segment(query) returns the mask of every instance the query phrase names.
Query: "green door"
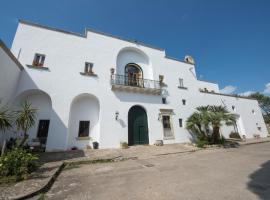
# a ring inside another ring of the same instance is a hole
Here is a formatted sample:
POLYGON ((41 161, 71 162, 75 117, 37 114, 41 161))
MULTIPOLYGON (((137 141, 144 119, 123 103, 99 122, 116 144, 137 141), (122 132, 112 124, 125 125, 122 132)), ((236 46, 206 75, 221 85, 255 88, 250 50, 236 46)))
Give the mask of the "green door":
POLYGON ((129 145, 144 144, 149 144, 148 132, 148 128, 147 117, 145 110, 142 107, 138 106, 134 106, 129 110, 128 117, 128 137, 129 145))

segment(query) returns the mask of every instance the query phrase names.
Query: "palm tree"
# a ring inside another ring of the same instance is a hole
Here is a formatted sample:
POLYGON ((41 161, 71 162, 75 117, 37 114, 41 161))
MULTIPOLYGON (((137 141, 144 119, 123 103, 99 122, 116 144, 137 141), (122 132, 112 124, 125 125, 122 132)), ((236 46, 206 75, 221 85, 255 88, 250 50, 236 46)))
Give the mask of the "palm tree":
POLYGON ((210 106, 201 106, 196 108, 196 112, 195 112, 187 119, 186 124, 186 128, 196 133, 200 139, 207 139, 209 135, 209 123, 210 123, 209 119, 208 108, 210 106))
POLYGON ((28 137, 28 135, 27 133, 29 129, 35 125, 36 116, 37 112, 37 109, 33 108, 32 107, 31 103, 30 103, 26 101, 21 104, 21 109, 16 111, 15 110, 16 117, 15 122, 18 130, 22 130, 24 135, 23 139, 20 144, 20 146, 23 146, 28 137))
POLYGON ((12 127, 12 115, 8 108, 9 107, 4 106, 0 108, 0 130, 4 132, 12 127))
POLYGON ((201 106, 196 108, 196 112, 195 112, 187 119, 186 124, 186 128, 197 134, 199 139, 206 140, 210 138, 210 125, 212 126, 213 132, 211 137, 212 143, 216 143, 219 141, 220 137, 220 128, 221 126, 224 121, 226 125, 232 125, 234 124, 236 120, 234 115, 229 112, 226 108, 227 107, 219 106, 201 106))
POLYGON ((235 115, 234 115, 228 111, 226 107, 222 106, 209 106, 209 114, 210 120, 213 130, 212 139, 213 143, 217 143, 219 141, 220 137, 220 128, 221 126, 224 121, 227 126, 235 124, 236 120, 236 119, 235 115))

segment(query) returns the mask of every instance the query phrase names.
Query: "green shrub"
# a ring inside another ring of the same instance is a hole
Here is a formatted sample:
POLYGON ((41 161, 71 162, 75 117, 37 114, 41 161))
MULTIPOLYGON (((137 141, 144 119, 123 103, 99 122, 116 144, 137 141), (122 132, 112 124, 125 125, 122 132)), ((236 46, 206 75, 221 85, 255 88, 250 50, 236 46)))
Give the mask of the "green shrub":
POLYGON ((5 177, 10 176, 14 176, 18 182, 18 180, 26 179, 30 173, 34 171, 38 166, 37 158, 36 156, 21 148, 15 148, 5 154, 4 156, 0 157, 0 176, 4 176, 5 177))
POLYGON ((210 143, 206 140, 203 140, 199 139, 196 141, 196 146, 199 148, 204 148, 206 144, 207 145, 210 143))
POLYGON ((241 138, 238 132, 231 132, 229 136, 230 138, 241 139, 241 138))

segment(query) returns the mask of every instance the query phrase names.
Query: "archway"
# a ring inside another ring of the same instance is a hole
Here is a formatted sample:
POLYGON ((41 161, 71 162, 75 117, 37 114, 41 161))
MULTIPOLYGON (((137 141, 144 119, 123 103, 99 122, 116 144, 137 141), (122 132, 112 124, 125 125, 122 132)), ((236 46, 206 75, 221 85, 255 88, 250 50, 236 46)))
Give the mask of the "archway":
MULTIPOLYGON (((30 103, 33 108, 37 109, 37 113, 35 125, 30 129, 28 133, 29 137, 29 142, 30 142, 34 140, 38 140, 41 144, 42 147, 45 148, 47 143, 47 139, 49 131, 51 117, 52 105, 51 97, 45 92, 41 90, 37 89, 31 89, 23 92, 16 97, 13 103, 12 108, 13 110, 17 110, 21 108, 20 107, 21 103, 26 101, 30 103)), ((14 135, 13 137, 18 137, 23 133, 19 132, 17 136, 14 135)))
POLYGON ((149 144, 148 128, 147 115, 145 109, 140 106, 134 106, 132 107, 131 107, 128 113, 128 141, 129 145, 145 144, 149 144))
POLYGON ((91 141, 98 141, 99 137, 99 119, 100 107, 98 99, 94 95, 85 93, 86 94, 81 94, 75 97, 72 102, 70 107, 70 111, 68 131, 69 135, 68 140, 68 147, 70 148, 74 146, 78 148, 84 148, 88 145, 91 145, 91 141))
POLYGON ((135 86, 143 87, 143 73, 139 65, 138 65, 134 63, 130 63, 125 66, 125 79, 126 85, 135 86))

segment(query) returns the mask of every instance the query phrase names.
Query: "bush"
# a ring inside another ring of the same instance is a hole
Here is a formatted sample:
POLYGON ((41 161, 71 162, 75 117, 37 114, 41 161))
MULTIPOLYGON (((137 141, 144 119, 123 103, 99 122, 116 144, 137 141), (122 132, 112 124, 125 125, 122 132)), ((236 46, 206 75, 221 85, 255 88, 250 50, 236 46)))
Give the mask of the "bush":
POLYGON ((35 170, 38 166, 37 157, 34 155, 23 149, 19 148, 15 148, 5 154, 4 156, 0 157, 0 176, 4 176, 5 177, 9 176, 13 176, 15 177, 17 181, 22 180, 27 178, 29 174, 35 170))
POLYGON ((199 148, 204 148, 204 146, 209 144, 210 143, 206 140, 204 140, 198 139, 196 142, 196 146, 199 148))
POLYGON ((241 138, 238 132, 231 132, 229 136, 230 138, 241 139, 241 138))

